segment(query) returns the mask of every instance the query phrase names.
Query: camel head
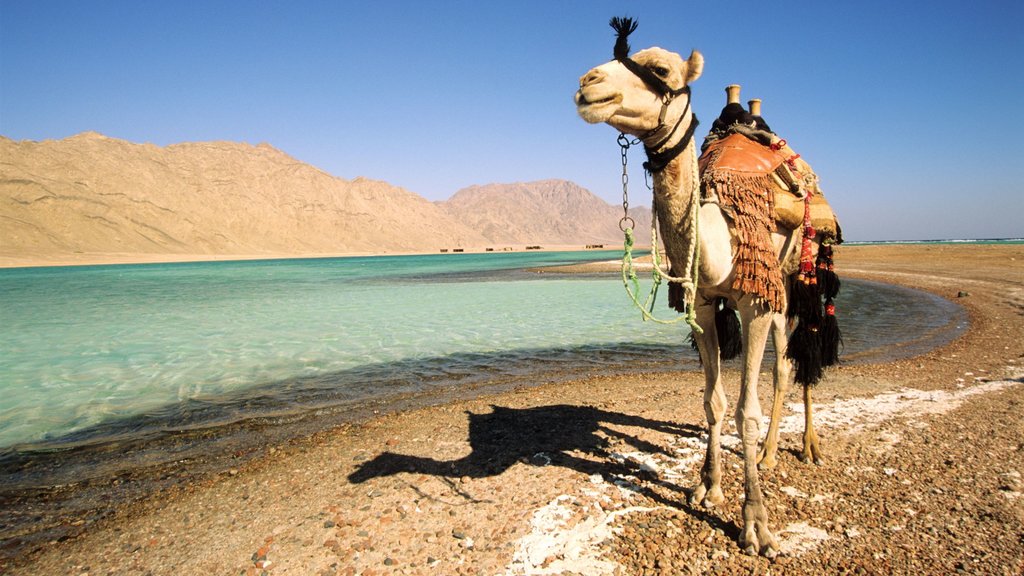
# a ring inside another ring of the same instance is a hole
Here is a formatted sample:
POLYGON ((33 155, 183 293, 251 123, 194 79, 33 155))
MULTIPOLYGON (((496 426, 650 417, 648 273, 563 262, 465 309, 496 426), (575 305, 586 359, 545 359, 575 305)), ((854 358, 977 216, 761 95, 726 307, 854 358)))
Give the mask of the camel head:
POLYGON ((580 78, 580 87, 575 96, 577 111, 581 118, 589 123, 607 123, 621 132, 647 139, 661 139, 671 132, 689 108, 689 83, 700 77, 703 67, 703 56, 697 51, 692 51, 688 59, 684 59, 678 54, 655 46, 628 56, 629 48, 625 38, 637 26, 631 20, 614 18, 611 24, 619 34, 615 49, 615 59, 592 69, 580 78))

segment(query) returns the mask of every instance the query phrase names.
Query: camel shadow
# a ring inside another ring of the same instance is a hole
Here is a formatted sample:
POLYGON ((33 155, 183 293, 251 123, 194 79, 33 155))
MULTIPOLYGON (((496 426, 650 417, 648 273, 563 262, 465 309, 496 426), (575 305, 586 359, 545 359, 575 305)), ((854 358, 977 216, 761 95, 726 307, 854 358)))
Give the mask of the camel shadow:
POLYGON ((616 439, 642 452, 669 454, 664 448, 613 427, 618 426, 638 427, 675 435, 699 436, 701 430, 694 426, 649 419, 585 406, 552 405, 521 409, 493 406, 490 413, 469 413, 468 436, 471 452, 458 460, 442 460, 385 452, 363 464, 347 478, 354 483, 362 483, 374 478, 409 472, 452 478, 468 477, 477 478, 499 475, 517 463, 563 466, 587 475, 600 474, 605 477, 636 471, 627 464, 612 458, 610 446, 616 439))
POLYGON ((606 482, 615 482, 625 477, 632 477, 642 481, 630 487, 664 505, 681 510, 715 528, 720 528, 731 537, 738 537, 739 527, 689 503, 690 489, 671 484, 632 460, 614 456, 613 444, 622 443, 647 454, 672 454, 663 447, 613 427, 637 427, 673 435, 698 438, 704 429, 691 425, 661 421, 584 406, 556 405, 519 409, 492 405, 491 413, 469 413, 468 436, 471 452, 462 458, 446 460, 384 452, 364 463, 347 478, 351 483, 358 483, 404 473, 418 473, 436 476, 447 480, 466 477, 481 478, 499 475, 518 463, 540 466, 562 466, 586 475, 600 475, 606 482), (651 488, 653 482, 680 495, 670 498, 651 488))
POLYGON ((385 452, 364 463, 347 478, 351 483, 358 483, 403 473, 418 473, 436 476, 449 481, 456 478, 481 478, 500 475, 518 462, 538 466, 562 466, 586 475, 599 475, 607 482, 615 482, 628 476, 641 480, 630 487, 665 506, 681 510, 712 527, 721 529, 732 538, 739 538, 739 525, 724 520, 714 513, 689 504, 691 490, 670 483, 629 459, 614 456, 613 444, 620 442, 646 454, 660 453, 672 456, 665 448, 613 427, 637 427, 672 435, 699 438, 704 430, 698 426, 661 421, 584 406, 556 405, 519 409, 492 405, 492 412, 478 414, 469 412, 468 439, 472 451, 460 459, 444 460, 385 452), (679 497, 666 497, 650 485, 657 484, 676 493, 679 497))

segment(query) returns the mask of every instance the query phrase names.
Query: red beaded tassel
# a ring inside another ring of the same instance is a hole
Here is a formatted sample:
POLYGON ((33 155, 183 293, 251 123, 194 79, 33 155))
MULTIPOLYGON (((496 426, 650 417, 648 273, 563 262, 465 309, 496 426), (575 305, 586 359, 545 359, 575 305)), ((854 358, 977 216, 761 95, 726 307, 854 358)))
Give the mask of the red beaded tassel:
POLYGON ((793 361, 796 369, 795 381, 806 386, 816 384, 823 375, 822 353, 820 333, 822 322, 822 308, 813 253, 812 241, 816 234, 811 222, 810 203, 812 195, 809 190, 805 200, 804 228, 801 249, 799 271, 791 281, 787 314, 790 318, 797 317, 798 323, 790 338, 785 355, 793 361))

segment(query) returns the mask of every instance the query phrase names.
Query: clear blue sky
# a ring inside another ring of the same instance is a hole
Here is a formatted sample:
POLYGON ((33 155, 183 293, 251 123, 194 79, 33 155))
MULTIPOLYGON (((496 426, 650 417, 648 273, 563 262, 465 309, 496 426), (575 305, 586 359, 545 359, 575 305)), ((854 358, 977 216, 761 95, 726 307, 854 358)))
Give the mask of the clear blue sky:
MULTIPOLYGON (((169 1, 0 0, 0 134, 16 140, 61 138, 89 130, 126 140, 159 144, 215 140, 266 142, 337 177, 381 179, 433 200, 445 199, 466 185, 557 178, 575 181, 612 203, 620 202, 619 153, 611 127, 587 125, 576 116, 572 99, 580 74, 612 57, 613 33, 606 23, 612 15, 631 15, 641 22, 631 39, 634 49, 657 45, 686 54, 695 47, 706 56, 705 74, 692 86, 702 136, 724 103, 724 85, 743 84, 743 98, 761 97, 767 121, 814 165, 850 240, 1024 237, 1024 4, 1018 0, 823 2, 769 2, 449 1, 445 2, 169 1)), ((649 192, 635 185, 632 202, 649 205, 649 192)), ((642 152, 635 150, 633 181, 640 184, 642 152)))

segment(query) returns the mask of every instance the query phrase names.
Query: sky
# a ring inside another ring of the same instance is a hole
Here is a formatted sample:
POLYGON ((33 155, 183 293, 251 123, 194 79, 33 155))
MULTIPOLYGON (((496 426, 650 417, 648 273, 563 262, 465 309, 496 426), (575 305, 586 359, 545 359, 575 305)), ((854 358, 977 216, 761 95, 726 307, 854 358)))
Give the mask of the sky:
MULTIPOLYGON (((465 186, 556 178, 573 181, 613 204, 621 202, 621 166, 614 128, 584 123, 576 114, 572 97, 585 71, 610 59, 615 37, 607 22, 611 16, 631 16, 640 22, 630 41, 635 50, 655 45, 687 55, 695 48, 705 56, 704 74, 691 85, 702 137, 725 102, 724 86, 742 84, 742 99, 762 98, 764 118, 816 171, 849 241, 1024 237, 1024 4, 1018 0, 815 2, 574 1, 340 1, 0 0, 0 135, 16 140, 60 139, 85 131, 153 145, 215 140, 266 143, 338 177, 382 180, 433 200, 444 200, 465 186)), ((631 152, 631 205, 650 205, 650 192, 642 186, 642 149, 631 152)))

